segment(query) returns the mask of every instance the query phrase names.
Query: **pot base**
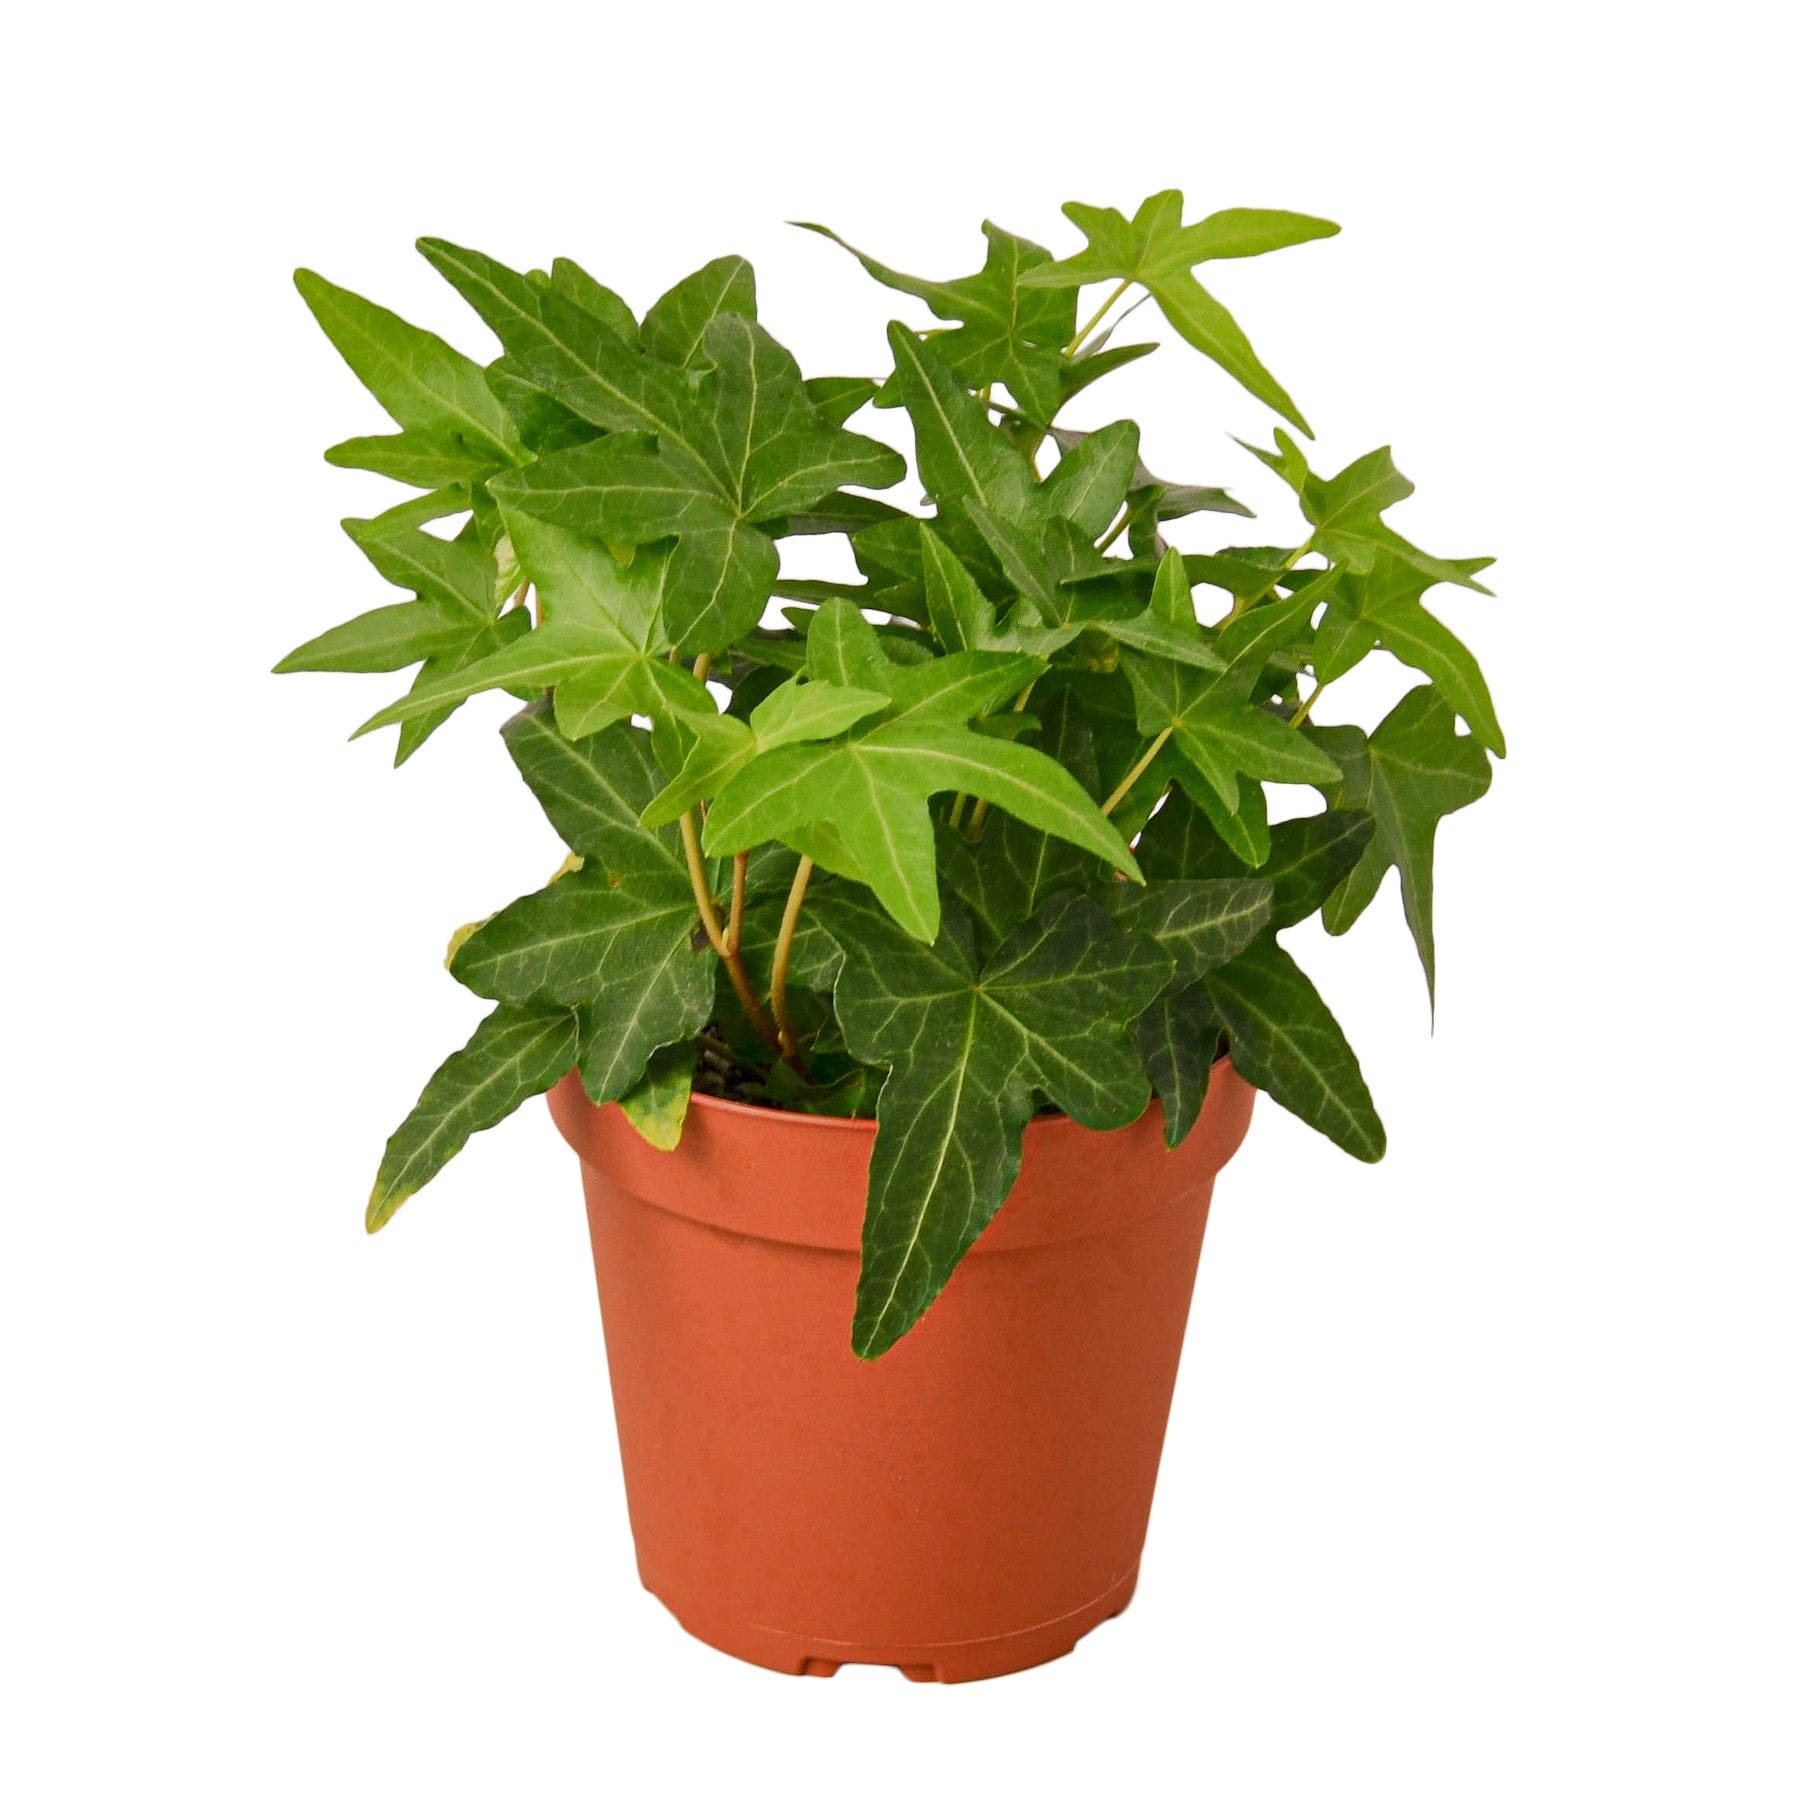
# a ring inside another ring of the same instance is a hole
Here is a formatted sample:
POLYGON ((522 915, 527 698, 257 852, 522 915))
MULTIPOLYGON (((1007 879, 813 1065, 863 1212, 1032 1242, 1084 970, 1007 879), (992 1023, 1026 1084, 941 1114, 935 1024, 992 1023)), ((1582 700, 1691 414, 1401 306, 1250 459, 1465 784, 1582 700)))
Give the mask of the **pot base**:
POLYGON ((738 1659, 787 1675, 832 1676, 846 1663, 893 1666, 911 1681, 950 1683, 974 1681, 1013 1673, 1066 1656, 1089 1631, 1125 1610, 1135 1588, 1139 1569, 1135 1566, 1096 1599, 1066 1615, 1026 1629, 997 1636, 932 1645, 902 1645, 837 1641, 719 1617, 687 1602, 672 1599, 649 1572, 640 1571, 645 1588, 659 1599, 690 1635, 738 1659))

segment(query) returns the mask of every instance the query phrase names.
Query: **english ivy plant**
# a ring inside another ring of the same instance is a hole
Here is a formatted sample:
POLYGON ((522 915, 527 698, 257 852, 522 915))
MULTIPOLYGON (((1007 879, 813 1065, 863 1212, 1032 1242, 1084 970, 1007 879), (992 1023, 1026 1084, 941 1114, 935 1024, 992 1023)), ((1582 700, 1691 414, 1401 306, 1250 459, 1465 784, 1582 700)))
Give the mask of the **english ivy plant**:
POLYGON ((754 273, 741 257, 713 260, 639 316, 571 261, 524 273, 439 239, 419 248, 499 339, 488 364, 306 270, 296 280, 321 327, 399 429, 338 444, 326 458, 423 491, 345 530, 383 578, 408 594, 302 644, 278 669, 418 673, 361 731, 396 727, 403 762, 472 694, 502 688, 524 704, 502 733, 513 763, 571 853, 551 882, 456 936, 449 969, 494 1009, 437 1071, 387 1147, 367 1210, 374 1231, 467 1142, 571 1071, 661 1148, 675 1147, 693 1091, 877 1121, 852 1345, 878 1357, 917 1322, 1010 1191, 1028 1119, 1049 1106, 1098 1131, 1128 1125, 1157 1097, 1171 1147, 1193 1127, 1218 1057, 1357 1158, 1379 1159, 1385 1136, 1350 1045, 1280 935, 1321 909, 1328 932, 1347 931, 1393 868, 1429 986, 1433 981, 1432 858, 1438 820, 1483 795, 1504 740, 1479 667, 1425 599, 1441 583, 1473 588, 1488 559, 1441 559, 1401 537, 1385 515, 1413 489, 1383 448, 1323 476, 1284 428, 1254 453, 1292 489, 1305 525, 1297 540, 1187 555, 1165 541, 1165 524, 1196 512, 1247 515, 1224 489, 1152 475, 1130 419, 1082 431, 1058 423, 1069 400, 1156 345, 1110 342, 1119 303, 1140 288, 1175 331, 1304 435, 1305 419, 1195 270, 1333 235, 1327 221, 1282 211, 1229 209, 1188 225, 1174 190, 1135 211, 1067 205, 1087 247, 1063 258, 989 223, 982 268, 954 280, 923 280, 851 251, 876 282, 926 303, 938 325, 890 324, 891 370, 809 378, 757 321, 754 273), (1312 721, 1319 695, 1378 650, 1425 677, 1372 729, 1312 721), (778 542, 811 533, 845 538, 859 581, 784 579, 778 542), (879 499, 908 473, 901 455, 846 423, 867 405, 908 414, 922 513, 879 499), (1271 823, 1267 784, 1314 790, 1319 809, 1271 823))

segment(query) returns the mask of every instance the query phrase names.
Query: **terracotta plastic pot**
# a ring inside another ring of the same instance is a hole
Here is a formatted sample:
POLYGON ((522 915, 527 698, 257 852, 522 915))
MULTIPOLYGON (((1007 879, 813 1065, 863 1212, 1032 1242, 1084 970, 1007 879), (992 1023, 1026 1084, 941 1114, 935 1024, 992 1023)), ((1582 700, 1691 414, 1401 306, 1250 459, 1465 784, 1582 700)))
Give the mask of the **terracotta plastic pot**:
POLYGON ((843 1662, 894 1664, 915 1680, 962 1681, 1015 1671, 1066 1654, 1089 1629, 1124 1608, 1135 1584, 1213 1181, 1247 1131, 1254 1090, 1221 1062, 1197 1125, 1175 1152, 1164 1149, 1158 1108, 1122 1131, 1097 1135, 1056 1116, 1030 1123, 1016 1189, 921 1323, 882 1359, 865 1364, 848 1347, 872 1123, 807 1117, 697 1097, 677 1151, 650 1148, 613 1107, 594 1108, 571 1076, 549 1096, 554 1118, 581 1158, 629 1509, 643 1582, 693 1635, 744 1660, 789 1673, 833 1674, 843 1662))

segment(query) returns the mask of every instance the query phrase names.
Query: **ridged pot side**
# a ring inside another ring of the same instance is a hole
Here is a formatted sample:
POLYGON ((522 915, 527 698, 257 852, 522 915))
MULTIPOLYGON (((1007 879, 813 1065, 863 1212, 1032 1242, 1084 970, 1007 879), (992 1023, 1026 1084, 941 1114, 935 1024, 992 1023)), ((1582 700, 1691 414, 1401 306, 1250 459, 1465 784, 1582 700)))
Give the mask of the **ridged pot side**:
POLYGON ((1173 1153, 1163 1146, 1158 1108, 1120 1132, 1091 1133, 1058 1116, 1027 1126, 1020 1181, 921 1324, 880 1360, 863 1363, 848 1348, 873 1123, 805 1117, 696 1097, 680 1147, 669 1154, 646 1145, 614 1106, 594 1108, 571 1076, 549 1096, 559 1126, 581 1158, 628 1500, 643 1581, 694 1635, 749 1661, 793 1673, 831 1673, 845 1661, 897 1664, 916 1679, 962 1680, 1009 1672, 1064 1654, 1087 1629, 1124 1607, 1136 1578, 1213 1181, 1248 1129, 1254 1090, 1221 1062, 1196 1127, 1173 1153))

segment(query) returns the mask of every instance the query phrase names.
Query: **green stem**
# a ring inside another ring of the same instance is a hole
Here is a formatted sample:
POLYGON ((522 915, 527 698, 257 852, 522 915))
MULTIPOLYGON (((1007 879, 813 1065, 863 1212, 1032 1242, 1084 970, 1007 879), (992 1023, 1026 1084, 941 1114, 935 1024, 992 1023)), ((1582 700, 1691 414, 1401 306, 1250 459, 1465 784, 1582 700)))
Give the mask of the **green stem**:
POLYGON ((1315 674, 1315 686, 1309 695, 1300 703, 1289 722, 1297 728, 1305 722, 1315 702, 1328 683, 1318 679, 1315 674))
POLYGON ((1132 510, 1127 506, 1118 520, 1100 541, 1097 546, 1098 551, 1103 552, 1110 548, 1125 531, 1133 520, 1132 510))
POLYGON ((1120 280, 1095 313, 1067 347, 1066 354, 1072 358, 1106 316, 1131 284, 1128 278, 1120 280))
POLYGON ((794 938, 814 864, 812 858, 801 856, 791 884, 775 947, 772 969, 771 1000, 783 1056, 803 1079, 810 1079, 794 1030, 788 1003, 788 976, 794 938))
POLYGON ((966 792, 959 792, 955 795, 948 819, 949 828, 953 830, 960 825, 963 812, 969 797, 966 792))
POLYGON ((1110 816, 1124 799, 1149 767, 1172 735, 1174 727, 1170 726, 1165 728, 1152 740, 1147 749, 1121 781, 1101 808, 1103 814, 1110 816))

